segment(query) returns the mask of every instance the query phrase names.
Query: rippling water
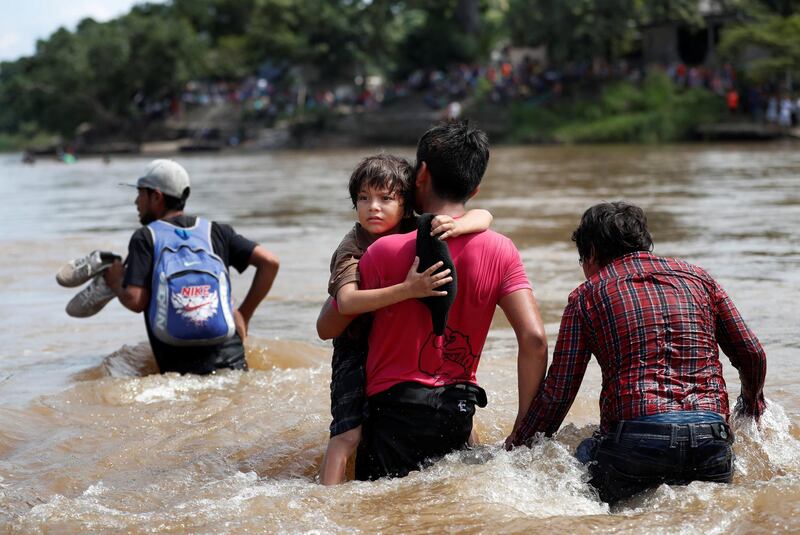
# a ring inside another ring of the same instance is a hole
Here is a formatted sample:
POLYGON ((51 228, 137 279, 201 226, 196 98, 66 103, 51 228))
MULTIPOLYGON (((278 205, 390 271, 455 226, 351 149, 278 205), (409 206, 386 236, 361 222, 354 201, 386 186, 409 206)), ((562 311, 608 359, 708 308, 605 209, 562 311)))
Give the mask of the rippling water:
MULTIPOLYGON (((598 420, 599 369, 593 364, 561 432, 532 450, 501 451, 500 444, 510 429, 516 409, 515 345, 513 333, 499 312, 486 346, 478 378, 489 393, 489 407, 479 411, 475 421, 483 445, 472 451, 453 454, 426 470, 401 479, 324 488, 312 482, 327 439, 330 348, 316 339, 313 324, 325 294, 329 254, 353 222, 345 184, 350 170, 369 149, 181 157, 193 179, 190 210, 228 223, 281 256, 282 266, 274 289, 253 318, 247 350, 252 372, 225 372, 209 377, 156 375, 142 320, 113 302, 97 316, 79 321, 62 312, 73 292, 55 285, 54 274, 61 263, 97 247, 123 252, 137 223, 133 191, 115 185, 138 177, 149 159, 82 160, 71 166, 45 161, 23 167, 18 155, 0 156, 0 283, 5 290, 0 354, 0 524, 6 532, 464 532, 558 530, 569 533, 767 533, 800 531, 800 372, 794 361, 800 347, 800 153, 796 144, 645 147, 496 148, 476 204, 494 212, 496 229, 510 236, 519 247, 542 308, 552 349, 566 295, 582 280, 570 235, 583 210, 597 201, 623 198, 641 205, 648 211, 658 254, 678 256, 707 268, 726 287, 769 355, 766 395, 771 404, 758 429, 749 421, 735 422, 737 471, 732 485, 697 483, 684 487, 663 486, 610 509, 595 498, 572 451, 598 420)), ((732 397, 739 393, 735 371, 726 360, 725 372, 732 397)), ((250 274, 234 275, 235 295, 242 299, 250 274)), ((412 147, 391 149, 411 157, 412 147)))

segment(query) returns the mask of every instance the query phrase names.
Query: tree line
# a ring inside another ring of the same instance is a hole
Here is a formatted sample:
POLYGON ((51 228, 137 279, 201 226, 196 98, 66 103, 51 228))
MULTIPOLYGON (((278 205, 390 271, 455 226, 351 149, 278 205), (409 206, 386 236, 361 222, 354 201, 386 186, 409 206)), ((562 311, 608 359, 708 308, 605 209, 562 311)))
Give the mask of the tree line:
MULTIPOLYGON (((353 80, 356 75, 378 74, 397 80, 416 69, 443 68, 453 64, 485 61, 491 51, 503 43, 522 46, 546 45, 549 59, 557 65, 603 58, 611 62, 634 53, 643 28, 668 21, 700 27, 705 23, 696 0, 173 0, 163 3, 138 4, 126 14, 106 23, 84 18, 73 31, 62 28, 38 43, 34 55, 0 63, 0 133, 26 135, 44 131, 71 137, 82 123, 117 130, 141 128, 143 103, 178 96, 189 80, 237 80, 266 68, 302 67, 310 83, 326 84, 353 80)), ((757 45, 770 53, 755 61, 752 75, 762 80, 797 78, 800 74, 800 0, 722 0, 711 3, 738 15, 722 37, 722 51, 732 57, 748 45, 757 45)))

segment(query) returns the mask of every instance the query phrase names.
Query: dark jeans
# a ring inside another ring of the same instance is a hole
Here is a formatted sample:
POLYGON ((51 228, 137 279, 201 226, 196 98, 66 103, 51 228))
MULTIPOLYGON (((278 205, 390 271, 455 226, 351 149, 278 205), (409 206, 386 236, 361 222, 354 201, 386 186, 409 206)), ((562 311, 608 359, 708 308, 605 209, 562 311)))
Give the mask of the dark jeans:
POLYGON ((401 383, 384 392, 368 398, 368 415, 362 426, 362 439, 358 449, 355 471, 356 478, 360 480, 372 480, 387 476, 400 477, 426 466, 450 452, 466 448, 472 425, 476 405, 482 407, 486 405, 485 391, 474 385, 461 384, 430 388, 414 383, 401 383))
POLYGON ((710 420, 696 423, 665 423, 637 420, 619 422, 612 431, 604 435, 597 434, 579 445, 576 455, 582 462, 589 462, 589 470, 592 477, 591 484, 598 489, 601 500, 612 503, 663 483, 677 485, 687 484, 694 481, 730 482, 733 472, 732 433, 728 425, 723 421, 710 420))
POLYGON ((188 346, 184 347, 170 346, 161 342, 153 336, 149 336, 152 349, 161 373, 174 372, 182 374, 196 374, 203 375, 210 374, 222 369, 247 370, 243 342, 236 332, 232 337, 221 344, 209 347, 203 346, 188 346))

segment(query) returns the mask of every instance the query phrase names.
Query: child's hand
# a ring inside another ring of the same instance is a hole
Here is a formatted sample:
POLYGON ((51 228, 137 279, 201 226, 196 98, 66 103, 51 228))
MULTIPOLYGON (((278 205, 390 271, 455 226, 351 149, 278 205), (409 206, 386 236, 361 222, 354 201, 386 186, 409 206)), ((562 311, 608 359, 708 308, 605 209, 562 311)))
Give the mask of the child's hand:
POLYGON ((447 295, 447 291, 438 291, 437 288, 454 280, 450 275, 450 269, 446 269, 436 272, 444 263, 440 261, 434 264, 422 273, 418 273, 419 257, 415 257, 414 261, 403 284, 406 286, 408 293, 408 298, 417 298, 433 296, 443 296, 447 295))
POLYGON ((448 215, 436 215, 431 221, 431 236, 438 236, 438 240, 444 240, 451 237, 456 237, 463 234, 463 229, 457 220, 448 215))

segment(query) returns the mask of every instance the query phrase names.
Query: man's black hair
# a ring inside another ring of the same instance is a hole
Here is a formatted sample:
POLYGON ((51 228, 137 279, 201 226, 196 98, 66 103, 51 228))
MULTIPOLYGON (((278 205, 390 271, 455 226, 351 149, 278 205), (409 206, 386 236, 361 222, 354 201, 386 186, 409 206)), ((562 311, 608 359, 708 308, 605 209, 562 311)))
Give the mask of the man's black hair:
POLYGON ((584 260, 593 257, 595 262, 600 266, 604 266, 615 259, 629 253, 639 251, 651 251, 653 246, 652 239, 647 227, 647 219, 643 210, 637 206, 623 202, 604 202, 591 207, 583 215, 579 225, 572 235, 572 240, 576 243, 580 258, 584 260))
POLYGON ((413 205, 411 181, 413 168, 410 162, 403 158, 388 154, 379 154, 370 156, 361 160, 352 173, 349 182, 349 193, 355 209, 359 193, 364 187, 383 188, 398 195, 404 203, 404 216, 407 217, 413 214, 413 205))
MULTIPOLYGON (((185 204, 188 197, 190 193, 190 188, 188 187, 184 189, 181 199, 170 195, 163 194, 165 207, 167 211, 180 211, 184 210, 185 204)), ((154 191, 152 188, 148 188, 149 191, 154 191)))
POLYGON ((479 185, 486 170, 489 158, 489 144, 487 135, 481 130, 469 127, 468 121, 452 121, 435 126, 427 131, 419 140, 416 153, 418 171, 421 162, 425 162, 431 175, 433 190, 439 197, 450 201, 465 202, 479 185))

